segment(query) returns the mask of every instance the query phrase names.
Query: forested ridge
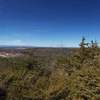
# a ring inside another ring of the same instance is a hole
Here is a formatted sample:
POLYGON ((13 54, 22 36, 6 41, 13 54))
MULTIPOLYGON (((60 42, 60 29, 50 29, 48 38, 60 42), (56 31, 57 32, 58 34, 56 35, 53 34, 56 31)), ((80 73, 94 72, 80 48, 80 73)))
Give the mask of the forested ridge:
MULTIPOLYGON (((97 42, 96 41, 92 41, 89 43, 86 42, 85 38, 82 38, 82 40, 80 44, 80 48, 73 49, 69 54, 65 55, 61 54, 58 56, 56 56, 56 52, 55 54, 54 52, 50 58, 50 54, 43 56, 36 56, 32 50, 32 49, 26 50, 28 51, 23 53, 27 55, 26 56, 18 57, 12 57, 6 58, 0 57, 0 100, 100 100, 100 49, 97 42)), ((66 52, 65 49, 64 52, 66 52)))

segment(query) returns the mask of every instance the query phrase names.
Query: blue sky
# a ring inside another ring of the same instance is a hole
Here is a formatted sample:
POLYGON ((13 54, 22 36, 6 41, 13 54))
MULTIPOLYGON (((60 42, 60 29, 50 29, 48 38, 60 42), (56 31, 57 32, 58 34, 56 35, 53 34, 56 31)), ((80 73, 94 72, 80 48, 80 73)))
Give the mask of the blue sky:
POLYGON ((80 41, 82 36, 84 36, 88 39, 86 40, 89 41, 92 39, 95 40, 100 41, 100 0, 0 0, 0 45, 16 45, 35 46, 60 46, 73 47, 78 46, 79 42, 80 41))

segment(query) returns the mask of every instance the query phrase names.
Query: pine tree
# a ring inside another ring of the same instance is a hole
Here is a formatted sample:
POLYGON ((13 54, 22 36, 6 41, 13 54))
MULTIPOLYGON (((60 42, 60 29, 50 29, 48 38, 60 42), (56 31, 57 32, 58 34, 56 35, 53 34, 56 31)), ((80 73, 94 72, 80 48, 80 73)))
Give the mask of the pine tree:
POLYGON ((80 44, 80 48, 78 52, 79 52, 80 60, 81 63, 83 63, 87 55, 87 48, 86 48, 88 45, 88 43, 85 43, 85 37, 83 37, 81 43, 80 44))

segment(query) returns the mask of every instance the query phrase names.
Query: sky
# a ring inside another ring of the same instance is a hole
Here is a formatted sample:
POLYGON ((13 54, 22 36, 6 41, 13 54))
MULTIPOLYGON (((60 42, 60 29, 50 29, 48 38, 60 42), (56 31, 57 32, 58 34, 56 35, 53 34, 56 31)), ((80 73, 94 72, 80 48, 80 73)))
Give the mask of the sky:
POLYGON ((100 0, 0 0, 0 45, 4 45, 27 46, 31 46, 50 47, 74 47, 78 46, 79 43, 83 35, 86 37, 87 41, 94 40, 98 40, 96 41, 100 42, 100 0))

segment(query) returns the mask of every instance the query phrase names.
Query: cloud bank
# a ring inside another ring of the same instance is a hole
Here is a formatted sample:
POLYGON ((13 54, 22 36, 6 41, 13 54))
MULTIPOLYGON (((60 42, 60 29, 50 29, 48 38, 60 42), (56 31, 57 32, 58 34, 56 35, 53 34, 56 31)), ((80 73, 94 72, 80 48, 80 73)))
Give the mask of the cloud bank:
POLYGON ((0 39, 0 45, 15 46, 33 46, 29 43, 25 43, 27 42, 17 39, 19 40, 9 40, 1 41, 0 39))

